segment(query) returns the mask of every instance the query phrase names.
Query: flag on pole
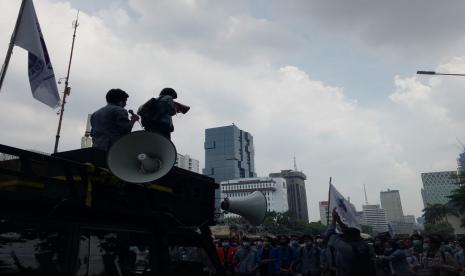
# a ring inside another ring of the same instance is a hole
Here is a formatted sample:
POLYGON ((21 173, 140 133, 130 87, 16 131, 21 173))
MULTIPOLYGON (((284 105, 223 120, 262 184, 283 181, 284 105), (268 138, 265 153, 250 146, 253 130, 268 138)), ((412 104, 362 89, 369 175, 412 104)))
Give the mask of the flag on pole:
POLYGON ((337 190, 332 184, 330 184, 329 199, 329 212, 331 212, 335 207, 337 212, 341 218, 348 227, 352 227, 361 230, 356 218, 356 211, 351 203, 345 199, 337 190))
POLYGON ((37 17, 32 0, 25 0, 23 10, 19 15, 17 29, 14 39, 14 44, 28 51, 28 74, 33 97, 43 103, 53 108, 57 107, 60 103, 60 99, 53 69, 45 43, 37 17))

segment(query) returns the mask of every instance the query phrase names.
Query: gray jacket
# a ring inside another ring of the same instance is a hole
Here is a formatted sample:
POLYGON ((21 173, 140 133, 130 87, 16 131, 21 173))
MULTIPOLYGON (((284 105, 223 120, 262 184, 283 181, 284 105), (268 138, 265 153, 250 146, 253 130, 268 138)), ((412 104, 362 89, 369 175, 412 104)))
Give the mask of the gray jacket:
POLYGON ((126 134, 130 133, 133 125, 130 121, 128 117, 128 113, 123 107, 116 105, 112 104, 108 104, 95 112, 91 116, 91 134, 93 143, 93 147, 106 151, 108 151, 112 144, 121 137, 126 134))
POLYGON ((172 116, 176 114, 176 110, 174 102, 172 97, 168 95, 166 95, 158 98, 158 100, 162 103, 161 106, 163 106, 163 111, 159 119, 160 124, 168 125, 172 132, 174 128, 172 120, 172 116))

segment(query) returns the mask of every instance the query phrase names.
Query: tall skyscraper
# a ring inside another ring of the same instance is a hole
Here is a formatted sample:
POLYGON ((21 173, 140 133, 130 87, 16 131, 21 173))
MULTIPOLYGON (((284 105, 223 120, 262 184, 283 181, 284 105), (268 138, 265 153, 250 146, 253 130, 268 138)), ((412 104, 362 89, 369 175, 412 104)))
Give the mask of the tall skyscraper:
POLYGON ((287 184, 287 194, 289 209, 290 211, 294 212, 297 218, 306 222, 308 222, 308 214, 306 194, 306 190, 305 185, 306 175, 302 172, 291 170, 283 170, 278 173, 270 173, 269 176, 274 178, 275 177, 281 177, 285 179, 287 184))
POLYGON ((363 214, 363 224, 370 226, 371 226, 374 232, 377 233, 387 232, 389 230, 388 227, 385 210, 381 208, 378 204, 374 205, 364 205, 362 206, 363 214))
POLYGON ((87 148, 92 147, 92 137, 90 136, 91 132, 91 126, 90 122, 91 114, 88 114, 86 126, 86 130, 84 135, 81 139, 81 148, 87 148))
POLYGON ((401 203, 400 194, 398 190, 389 190, 385 191, 381 191, 380 194, 380 199, 382 208, 385 210, 388 222, 403 222, 404 220, 404 216, 401 203))
POLYGON ((323 225, 327 225, 328 221, 328 219, 331 220, 331 217, 329 217, 329 202, 327 201, 320 201, 319 204, 320 221, 323 225))
POLYGON ((461 173, 465 173, 465 150, 461 153, 460 154, 458 160, 457 158, 458 168, 458 172, 461 173))
POLYGON ((205 129, 205 169, 203 169, 203 174, 212 177, 217 182, 241 178, 245 178, 256 177, 254 162, 254 153, 253 138, 251 134, 241 130, 234 125, 205 129))
POLYGON ((449 201, 448 196, 458 187, 456 178, 457 172, 455 171, 445 171, 441 172, 436 172, 422 173, 421 176, 423 184, 423 189, 421 190, 424 206, 435 204, 445 204, 449 201))

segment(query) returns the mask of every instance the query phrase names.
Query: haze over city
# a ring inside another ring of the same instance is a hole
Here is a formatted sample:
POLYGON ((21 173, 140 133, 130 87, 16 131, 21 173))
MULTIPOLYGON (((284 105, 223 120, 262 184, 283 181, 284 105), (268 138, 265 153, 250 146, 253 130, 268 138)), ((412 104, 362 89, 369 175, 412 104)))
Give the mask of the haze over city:
MULTIPOLYGON (((253 135, 254 139, 256 172, 261 177, 285 169, 292 169, 295 155, 298 169, 307 175, 306 187, 310 221, 319 220, 318 202, 327 199, 329 177, 333 178, 333 184, 359 208, 365 202, 363 188, 365 183, 369 203, 379 203, 379 192, 388 188, 400 190, 404 213, 419 216, 423 207, 420 193, 422 172, 455 170, 457 157, 463 149, 459 141, 465 139, 465 119, 462 104, 465 99, 465 78, 415 75, 417 70, 433 70, 446 73, 465 73, 465 40, 463 14, 465 3, 451 0, 446 4, 435 1, 392 1, 374 4, 366 1, 222 1, 170 0, 163 1, 121 0, 96 1, 85 0, 41 0, 34 3, 57 79, 65 76, 72 36, 72 23, 79 8, 79 22, 70 80, 71 93, 66 106, 59 150, 78 149, 85 130, 87 115, 105 104, 105 94, 111 88, 120 88, 129 92, 128 108, 135 109, 166 86, 178 90, 179 101, 192 107, 190 113, 174 118, 175 130, 173 140, 178 150, 200 160, 200 167, 204 165, 205 128, 234 124, 253 135)), ((0 96, 0 108, 5 116, 0 117, 1 143, 21 148, 52 152, 58 120, 57 111, 32 99, 27 76, 27 52, 16 46, 0 96)), ((0 53, 5 55, 21 1, 0 0, 0 34, 0 53)))

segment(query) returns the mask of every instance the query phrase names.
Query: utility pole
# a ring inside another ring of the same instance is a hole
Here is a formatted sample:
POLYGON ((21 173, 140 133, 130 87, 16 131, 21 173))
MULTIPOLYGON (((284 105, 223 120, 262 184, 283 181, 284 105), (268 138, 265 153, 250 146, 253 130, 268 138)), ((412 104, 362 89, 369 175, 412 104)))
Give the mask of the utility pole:
POLYGON ((60 115, 56 137, 54 149, 54 153, 58 152, 58 147, 60 136, 61 129, 64 110, 64 107, 66 102, 66 98, 70 93, 71 88, 69 86, 69 78, 70 72, 73 53, 74 47, 75 38, 76 34, 76 30, 78 26, 78 22, 79 10, 77 13, 76 19, 73 23, 74 30, 71 49, 68 66, 67 75, 65 79, 65 85, 61 107, 59 114, 60 115))

